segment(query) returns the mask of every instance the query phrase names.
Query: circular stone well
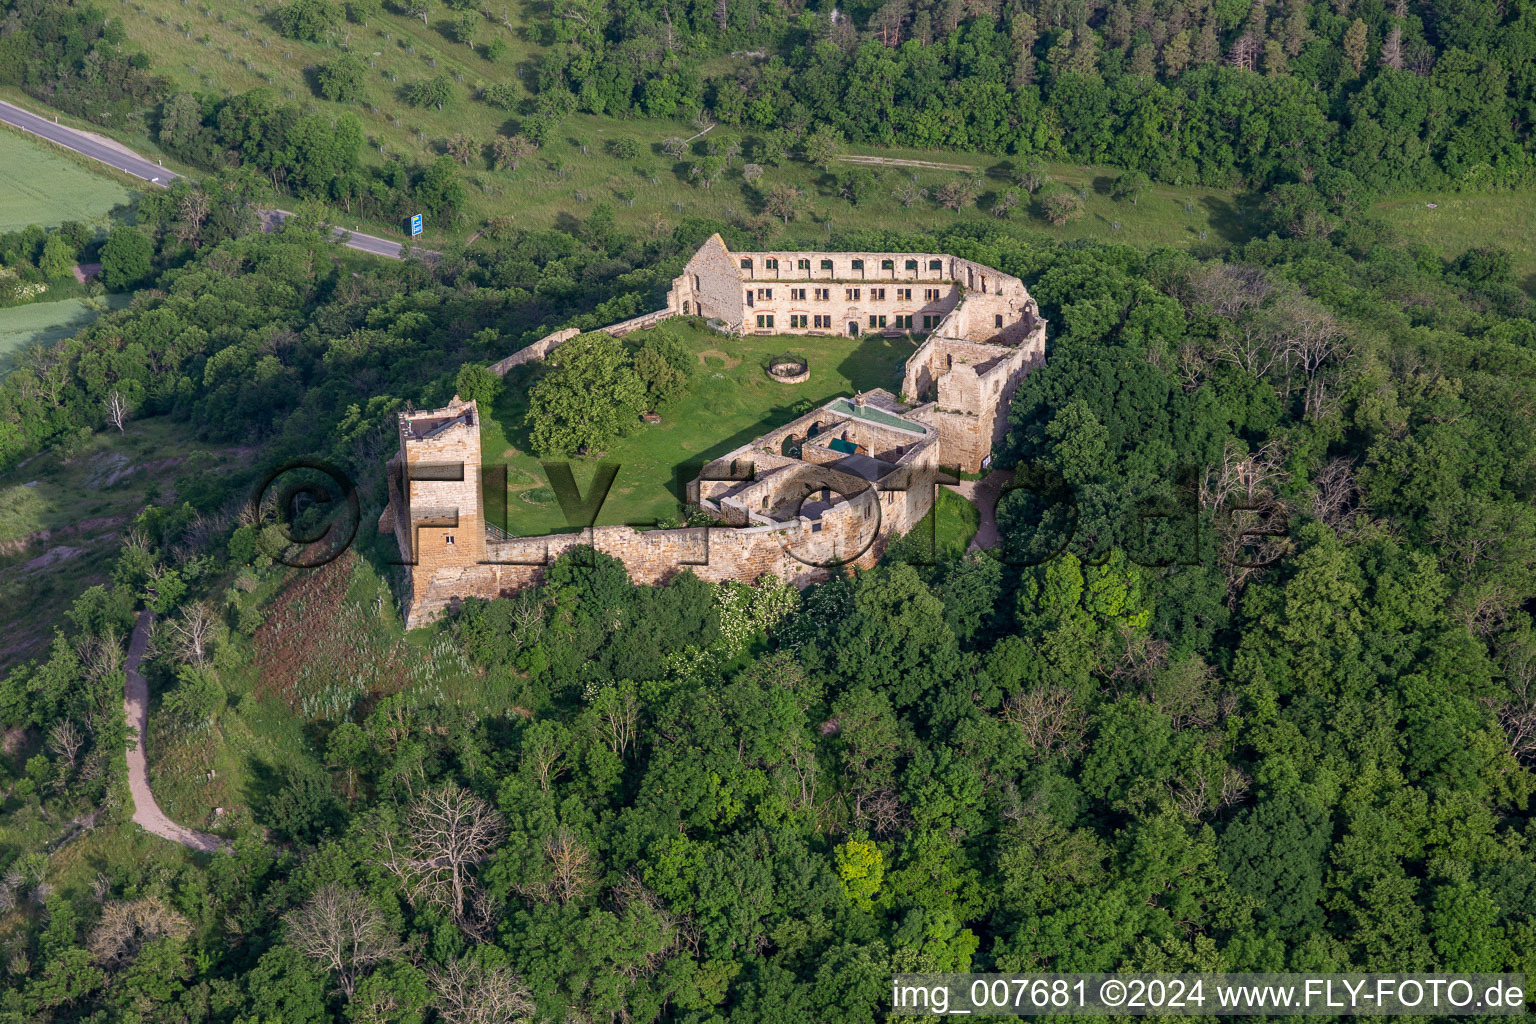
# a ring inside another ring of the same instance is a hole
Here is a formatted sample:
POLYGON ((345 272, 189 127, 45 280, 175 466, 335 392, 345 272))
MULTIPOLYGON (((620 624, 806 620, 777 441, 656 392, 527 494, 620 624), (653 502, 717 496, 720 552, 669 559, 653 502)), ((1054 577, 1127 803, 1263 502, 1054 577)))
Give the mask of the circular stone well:
POLYGON ((808 360, 798 356, 786 355, 775 357, 770 361, 767 371, 769 376, 776 381, 787 384, 795 384, 807 381, 810 375, 808 360))

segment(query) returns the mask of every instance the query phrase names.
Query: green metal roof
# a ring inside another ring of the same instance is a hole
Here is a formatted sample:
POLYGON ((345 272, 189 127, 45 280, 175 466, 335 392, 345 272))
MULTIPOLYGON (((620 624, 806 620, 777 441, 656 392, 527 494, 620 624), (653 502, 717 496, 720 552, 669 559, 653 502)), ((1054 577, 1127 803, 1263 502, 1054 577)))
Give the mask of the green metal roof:
POLYGON ((870 422, 926 436, 927 428, 923 425, 870 406, 857 406, 845 398, 838 398, 825 407, 837 414, 850 416, 870 422))

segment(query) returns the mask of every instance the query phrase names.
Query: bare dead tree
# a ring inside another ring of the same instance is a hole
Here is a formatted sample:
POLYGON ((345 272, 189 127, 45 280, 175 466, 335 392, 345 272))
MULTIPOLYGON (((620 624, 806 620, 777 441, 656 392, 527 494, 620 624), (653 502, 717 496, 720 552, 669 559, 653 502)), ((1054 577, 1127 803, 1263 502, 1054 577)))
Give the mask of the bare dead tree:
POLYGON ((118 968, 130 963, 148 942, 161 938, 186 939, 191 933, 191 927, 186 918, 170 908, 159 897, 147 897, 131 901, 115 901, 104 906, 101 918, 88 938, 87 948, 93 961, 109 968, 118 968))
POLYGON ((555 737, 542 733, 528 737, 523 747, 522 757, 543 792, 548 792, 551 784, 567 770, 562 764, 564 757, 564 750, 555 737))
POLYGON ((638 695, 633 685, 619 685, 605 688, 594 703, 604 740, 612 753, 622 759, 636 740, 640 716, 640 704, 638 695))
POLYGON ((47 748, 70 770, 74 769, 79 751, 85 740, 85 736, 72 719, 65 718, 57 721, 48 731, 47 748))
POLYGON ((1060 753, 1071 758, 1079 747, 1085 730, 1085 723, 1071 691, 1063 687, 1046 686, 1030 691, 1022 691, 1005 700, 1001 716, 1003 720, 1018 726, 1031 750, 1041 754, 1060 753))
POLYGON ((1110 670, 1112 678, 1147 682, 1167 664, 1169 649, 1167 641, 1154 636, 1147 631, 1123 625, 1118 629, 1124 647, 1121 657, 1110 670))
POLYGON ((413 904, 425 900, 448 908, 462 928, 473 931, 483 925, 468 914, 470 899, 476 884, 470 870, 488 857, 506 836, 506 824, 500 813, 486 801, 453 783, 424 793, 409 811, 404 826, 406 854, 395 851, 392 838, 384 837, 386 864, 406 885, 406 891, 413 904))
POLYGON ((471 955, 443 967, 429 967, 428 978, 435 997, 434 1004, 444 1024, 525 1024, 533 1018, 536 1007, 529 990, 508 966, 488 967, 471 955))
POLYGON ((318 962, 328 971, 336 975, 340 989, 347 999, 351 1000, 357 982, 376 965, 399 955, 400 944, 380 911, 359 891, 330 883, 312 895, 307 902, 284 917, 288 941, 305 956, 318 962))
POLYGON ((541 848, 547 862, 540 877, 533 881, 519 884, 518 889, 524 896, 542 902, 556 901, 563 905, 584 896, 596 881, 595 860, 589 848, 581 843, 573 831, 563 826, 544 839, 541 848))
POLYGON ((1508 682, 1509 696, 1502 700, 1487 698, 1486 703, 1491 706, 1504 732, 1511 755, 1519 762, 1536 765, 1536 642, 1527 637, 1507 643, 1501 653, 1505 676, 1508 682))
POLYGON ((1335 530, 1340 530, 1354 517, 1359 501, 1359 493, 1353 473, 1353 461, 1343 456, 1330 461, 1317 476, 1314 482, 1313 513, 1319 520, 1335 530))
POLYGON ((1302 379, 1304 416, 1314 421, 1321 417, 1327 406, 1327 388, 1322 372, 1326 365, 1344 356, 1348 338, 1342 326, 1330 311, 1312 299, 1297 295, 1289 298, 1281 307, 1278 339, 1287 368, 1292 373, 1299 372, 1302 379))
POLYGON ((184 663, 199 666, 205 665, 211 655, 217 630, 217 618, 206 602, 199 601, 183 607, 177 616, 167 620, 165 629, 171 651, 184 663))
POLYGON ((113 389, 107 398, 105 404, 107 420, 110 425, 116 427, 122 435, 125 431, 125 426, 129 413, 127 402, 119 390, 113 389))
POLYGON ((1282 466, 1287 452, 1279 439, 1272 440, 1251 454, 1241 442, 1228 439, 1220 466, 1208 467, 1200 482, 1200 506, 1215 514, 1219 552, 1228 577, 1229 601, 1233 601, 1251 576, 1276 561, 1288 548, 1288 541, 1283 535, 1288 509, 1275 491, 1288 477, 1282 466))
POLYGON ((1251 781, 1245 774, 1235 767, 1227 766, 1224 770, 1221 784, 1220 805, 1224 808, 1233 806, 1242 801, 1248 791, 1251 781))
POLYGON ((109 627, 104 634, 83 636, 76 642, 76 654, 87 680, 94 686, 113 680, 122 667, 124 655, 120 641, 114 629, 109 627))
POLYGON ((1196 771, 1192 780, 1181 775, 1169 781, 1166 785, 1166 789, 1181 813, 1192 820, 1197 821, 1210 810, 1211 785, 1206 773, 1202 771, 1196 771))

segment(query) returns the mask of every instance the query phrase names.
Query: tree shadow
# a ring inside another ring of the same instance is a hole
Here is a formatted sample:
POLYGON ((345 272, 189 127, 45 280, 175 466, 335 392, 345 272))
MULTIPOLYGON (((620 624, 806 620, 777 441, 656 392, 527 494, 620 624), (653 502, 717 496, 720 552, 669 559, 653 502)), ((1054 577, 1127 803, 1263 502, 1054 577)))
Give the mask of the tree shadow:
POLYGON ((1205 212, 1212 231, 1225 242, 1237 244, 1248 238, 1248 217, 1238 204, 1219 196, 1205 196, 1198 201, 1199 205, 1205 212))
POLYGON ((1102 195, 1111 195, 1114 185, 1115 179, 1107 175, 1097 175, 1092 178, 1090 187, 1095 194, 1102 195))
POLYGON ((983 169, 983 176, 992 180, 1011 181, 1016 169, 1016 164, 1012 161, 1001 161, 983 169))

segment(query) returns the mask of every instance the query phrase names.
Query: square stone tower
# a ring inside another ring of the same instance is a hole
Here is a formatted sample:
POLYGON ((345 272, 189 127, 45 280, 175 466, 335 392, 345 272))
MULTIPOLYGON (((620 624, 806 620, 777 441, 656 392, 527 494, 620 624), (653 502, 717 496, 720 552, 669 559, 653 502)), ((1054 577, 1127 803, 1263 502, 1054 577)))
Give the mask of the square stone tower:
POLYGON ((456 396, 444 409, 399 414, 401 451, 391 462, 390 487, 395 531, 402 555, 411 563, 412 583, 425 584, 439 568, 477 565, 486 561, 486 532, 481 476, 481 437, 476 402, 463 402, 456 396))

